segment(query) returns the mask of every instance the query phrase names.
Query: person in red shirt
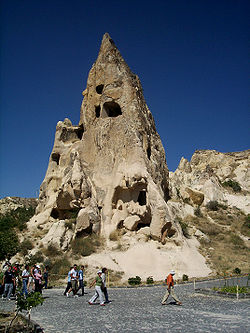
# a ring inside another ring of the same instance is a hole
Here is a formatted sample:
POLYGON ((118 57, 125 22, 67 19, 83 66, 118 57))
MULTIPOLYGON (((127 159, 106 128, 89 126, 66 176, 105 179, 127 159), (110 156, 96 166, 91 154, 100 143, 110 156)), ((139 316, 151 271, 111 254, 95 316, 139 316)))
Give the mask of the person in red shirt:
POLYGON ((167 300, 170 295, 173 297, 176 302, 177 305, 181 305, 182 303, 180 302, 175 294, 174 289, 174 281, 173 276, 175 275, 175 271, 173 270, 171 270, 171 271, 167 277, 166 284, 167 282, 167 289, 165 295, 164 295, 161 303, 162 305, 166 305, 167 300))

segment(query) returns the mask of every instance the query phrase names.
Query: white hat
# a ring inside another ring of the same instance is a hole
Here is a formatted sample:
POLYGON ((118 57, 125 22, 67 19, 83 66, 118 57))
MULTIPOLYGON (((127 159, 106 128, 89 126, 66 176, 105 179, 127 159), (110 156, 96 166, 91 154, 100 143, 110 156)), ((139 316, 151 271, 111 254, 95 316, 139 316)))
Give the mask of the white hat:
POLYGON ((97 273, 98 274, 103 272, 101 271, 100 269, 97 273))
POLYGON ((171 275, 175 275, 175 271, 173 270, 171 270, 170 273, 171 275))
POLYGON ((40 268, 40 265, 36 265, 37 268, 40 268))

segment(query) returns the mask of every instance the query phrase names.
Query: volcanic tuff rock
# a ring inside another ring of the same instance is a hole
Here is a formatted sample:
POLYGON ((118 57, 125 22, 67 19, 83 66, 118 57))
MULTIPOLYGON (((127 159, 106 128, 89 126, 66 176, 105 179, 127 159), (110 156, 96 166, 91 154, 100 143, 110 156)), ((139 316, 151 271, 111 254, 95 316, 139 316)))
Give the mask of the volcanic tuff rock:
POLYGON ((0 199, 0 215, 4 215, 11 211, 11 210, 15 210, 18 208, 23 207, 30 208, 28 207, 33 207, 35 208, 37 206, 38 200, 34 198, 29 198, 11 197, 6 197, 2 199, 0 199))
POLYGON ((170 171, 170 188, 171 198, 183 203, 181 210, 183 215, 190 215, 190 206, 196 208, 199 206, 204 206, 211 201, 216 201, 220 204, 237 208, 241 210, 246 214, 250 214, 250 150, 243 151, 239 152, 223 153, 212 150, 199 150, 194 153, 190 162, 182 158, 178 167, 174 173, 170 171), (229 182, 238 184, 240 191, 233 191, 232 187, 226 186, 229 182), (185 211, 189 205, 188 212, 185 211))
POLYGON ((165 153, 152 116, 145 102, 140 81, 137 75, 133 74, 125 62, 109 35, 105 34, 103 38, 99 54, 89 73, 86 89, 82 93, 84 97, 81 108, 80 121, 78 126, 73 126, 68 118, 57 123, 55 140, 46 175, 40 190, 39 203, 36 214, 29 224, 31 230, 38 226, 45 229, 53 227, 41 242, 45 244, 54 242, 66 249, 72 238, 84 236, 93 233, 102 234, 107 240, 112 231, 119 229, 136 233, 140 229, 149 228, 151 238, 165 242, 170 238, 181 241, 182 234, 178 225, 173 222, 172 214, 167 205, 169 197, 168 170, 165 158, 165 153), (64 222, 76 216, 76 225, 73 232, 67 229, 64 222))

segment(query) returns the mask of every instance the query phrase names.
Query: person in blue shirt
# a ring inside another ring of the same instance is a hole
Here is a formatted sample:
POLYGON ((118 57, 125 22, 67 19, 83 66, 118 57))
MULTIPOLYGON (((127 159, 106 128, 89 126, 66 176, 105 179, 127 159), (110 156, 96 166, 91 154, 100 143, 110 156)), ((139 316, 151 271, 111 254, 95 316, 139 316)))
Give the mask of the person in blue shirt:
POLYGON ((82 292, 82 296, 84 296, 84 283, 83 279, 84 273, 84 265, 81 265, 81 267, 79 271, 78 270, 78 275, 79 287, 77 291, 79 291, 81 288, 82 292))
POLYGON ((71 272, 73 268, 73 267, 74 266, 70 267, 70 269, 68 273, 68 277, 67 284, 64 294, 64 296, 67 296, 68 297, 70 292, 72 291, 71 275, 71 272))

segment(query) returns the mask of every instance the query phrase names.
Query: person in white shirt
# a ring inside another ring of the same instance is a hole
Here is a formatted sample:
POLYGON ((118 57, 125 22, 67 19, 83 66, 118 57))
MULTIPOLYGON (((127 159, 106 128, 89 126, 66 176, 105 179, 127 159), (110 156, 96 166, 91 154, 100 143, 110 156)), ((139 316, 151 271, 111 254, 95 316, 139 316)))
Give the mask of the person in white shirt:
POLYGON ((78 274, 77 267, 76 263, 73 267, 73 269, 72 269, 70 274, 71 278, 72 288, 74 296, 74 297, 78 297, 77 292, 77 288, 78 274))
POLYGON ((29 266, 27 265, 25 265, 25 269, 22 272, 22 281, 23 285, 22 290, 22 294, 26 294, 25 295, 26 298, 28 294, 27 284, 28 286, 29 276, 30 276, 29 271, 29 266))
POLYGON ((102 268, 102 275, 101 275, 103 286, 102 290, 104 294, 105 298, 105 303, 109 303, 111 301, 109 301, 107 289, 106 284, 106 280, 107 268, 102 268))

